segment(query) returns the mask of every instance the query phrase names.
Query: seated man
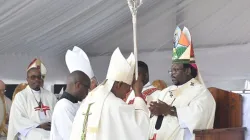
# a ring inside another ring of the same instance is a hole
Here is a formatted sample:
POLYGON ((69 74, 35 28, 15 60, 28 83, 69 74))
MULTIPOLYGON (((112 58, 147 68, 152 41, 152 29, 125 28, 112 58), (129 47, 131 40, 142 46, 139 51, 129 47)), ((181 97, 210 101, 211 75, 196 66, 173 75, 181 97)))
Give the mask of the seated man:
MULTIPOLYGON (((5 138, 6 135, 5 130, 5 124, 6 110, 3 96, 0 96, 0 140, 6 140, 6 136, 5 138)), ((2 91, 0 89, 0 95, 2 91)))
POLYGON ((149 118, 148 109, 145 102, 142 97, 141 91, 143 86, 142 79, 139 78, 134 84, 133 88, 135 92, 135 96, 134 103, 131 105, 126 104, 122 99, 124 99, 126 94, 130 89, 133 79, 135 64, 135 60, 134 55, 131 54, 129 58, 126 60, 121 53, 119 49, 116 49, 112 55, 111 58, 106 80, 96 88, 88 94, 85 100, 81 105, 78 111, 74 120, 71 133, 70 140, 135 140, 146 140, 148 132, 149 124, 149 118))
POLYGON ((0 81, 0 96, 2 100, 4 103, 5 110, 4 113, 4 117, 5 119, 3 123, 0 122, 0 135, 5 136, 7 136, 8 124, 9 120, 9 116, 12 102, 11 101, 5 94, 6 88, 5 84, 1 79, 0 81))
POLYGON ((172 79, 174 86, 171 86, 165 89, 160 93, 158 97, 158 101, 152 102, 150 104, 151 117, 150 128, 150 133, 149 140, 194 140, 195 137, 193 133, 193 129, 209 129, 213 128, 214 119, 215 115, 215 109, 216 105, 213 97, 204 84, 202 78, 201 78, 196 64, 195 63, 193 48, 191 42, 191 35, 185 26, 182 32, 178 26, 175 33, 175 40, 173 51, 172 66, 170 71, 172 79))
POLYGON ((7 140, 15 140, 18 138, 22 140, 49 140, 50 132, 50 126, 51 118, 55 104, 56 104, 57 100, 54 94, 42 88, 41 87, 41 81, 42 77, 41 73, 41 69, 44 69, 44 67, 41 67, 41 62, 37 62, 38 60, 33 62, 39 65, 36 67, 29 67, 27 73, 27 78, 28 86, 23 90, 16 94, 14 101, 13 100, 10 116, 8 132, 7 140))

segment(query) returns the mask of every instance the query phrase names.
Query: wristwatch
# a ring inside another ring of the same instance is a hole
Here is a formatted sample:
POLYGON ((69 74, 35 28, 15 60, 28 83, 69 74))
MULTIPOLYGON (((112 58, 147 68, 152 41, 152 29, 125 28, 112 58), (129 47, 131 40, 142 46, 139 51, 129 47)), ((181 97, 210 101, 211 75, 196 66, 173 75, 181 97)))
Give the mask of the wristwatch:
POLYGON ((170 109, 171 115, 173 115, 177 113, 176 111, 176 107, 174 106, 173 105, 170 109))

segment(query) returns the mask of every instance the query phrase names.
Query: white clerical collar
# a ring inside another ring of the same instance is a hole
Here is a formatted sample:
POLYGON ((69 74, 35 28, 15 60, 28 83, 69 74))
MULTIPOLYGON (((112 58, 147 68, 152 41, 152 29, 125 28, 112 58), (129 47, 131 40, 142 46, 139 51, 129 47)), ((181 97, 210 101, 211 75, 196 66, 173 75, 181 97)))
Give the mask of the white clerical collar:
POLYGON ((39 93, 37 94, 41 93, 41 90, 38 91, 31 89, 32 91, 32 93, 39 93))
POLYGON ((179 85, 175 87, 180 88, 184 85, 179 85))
POLYGON ((152 85, 151 84, 149 81, 146 85, 145 84, 143 88, 146 88, 152 85))

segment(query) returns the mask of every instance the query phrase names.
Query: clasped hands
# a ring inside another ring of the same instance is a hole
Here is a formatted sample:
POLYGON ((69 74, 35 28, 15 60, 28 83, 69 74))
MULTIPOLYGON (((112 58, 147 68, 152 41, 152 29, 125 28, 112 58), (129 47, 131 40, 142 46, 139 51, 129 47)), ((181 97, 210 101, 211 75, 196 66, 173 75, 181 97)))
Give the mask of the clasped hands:
POLYGON ((151 102, 150 105, 149 109, 152 115, 158 116, 161 115, 165 116, 169 114, 171 115, 171 109, 172 107, 164 102, 160 100, 157 101, 159 102, 153 101, 151 102))
POLYGON ((51 122, 48 122, 40 124, 37 128, 40 128, 45 130, 50 131, 51 127, 51 122))

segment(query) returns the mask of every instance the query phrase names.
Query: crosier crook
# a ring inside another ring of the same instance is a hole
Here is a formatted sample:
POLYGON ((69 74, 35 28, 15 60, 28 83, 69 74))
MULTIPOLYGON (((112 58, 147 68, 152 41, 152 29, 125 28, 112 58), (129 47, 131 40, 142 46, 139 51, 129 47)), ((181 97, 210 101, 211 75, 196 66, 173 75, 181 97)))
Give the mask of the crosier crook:
POLYGON ((137 81, 138 77, 138 53, 137 38, 137 11, 140 6, 141 6, 142 2, 142 0, 126 0, 128 1, 128 5, 130 9, 132 16, 133 30, 133 34, 134 50, 134 54, 136 63, 135 70, 135 77, 137 81))

